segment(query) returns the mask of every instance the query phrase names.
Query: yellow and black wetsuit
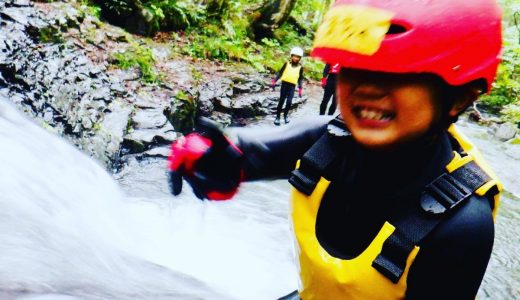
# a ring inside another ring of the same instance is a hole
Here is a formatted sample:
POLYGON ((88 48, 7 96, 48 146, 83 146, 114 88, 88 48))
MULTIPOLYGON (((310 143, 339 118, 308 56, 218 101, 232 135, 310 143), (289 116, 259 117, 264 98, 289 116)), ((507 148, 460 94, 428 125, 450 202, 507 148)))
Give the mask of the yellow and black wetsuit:
MULTIPOLYGON (((338 294, 341 299, 474 299, 484 275, 491 254, 494 237, 493 209, 496 205, 493 193, 474 194, 446 216, 411 252, 406 269, 399 282, 393 283, 364 261, 381 249, 381 244, 392 232, 392 223, 397 222, 410 211, 416 208, 418 199, 428 184, 445 172, 447 166, 454 158, 454 150, 460 146, 449 132, 441 132, 434 137, 429 136, 394 153, 380 153, 367 150, 353 142, 341 152, 336 163, 322 177, 328 184, 318 184, 312 195, 318 193, 320 197, 297 197, 293 202, 293 221, 300 248, 300 264, 310 264, 301 266, 303 285, 300 291, 302 299, 338 299, 338 294), (334 270, 334 265, 350 265, 344 269, 334 270)), ((288 178, 299 160, 325 132, 330 118, 316 117, 299 124, 282 128, 275 134, 271 131, 265 134, 258 130, 237 130, 239 145, 246 155, 245 172, 246 180, 288 178)))
POLYGON ((281 80, 281 86, 279 102, 278 103, 276 116, 279 118, 282 111, 282 108, 285 102, 284 117, 288 117, 288 112, 292 104, 292 100, 294 96, 296 85, 300 88, 302 87, 304 77, 303 76, 303 68, 300 63, 294 64, 290 62, 286 62, 278 72, 274 81, 281 80))

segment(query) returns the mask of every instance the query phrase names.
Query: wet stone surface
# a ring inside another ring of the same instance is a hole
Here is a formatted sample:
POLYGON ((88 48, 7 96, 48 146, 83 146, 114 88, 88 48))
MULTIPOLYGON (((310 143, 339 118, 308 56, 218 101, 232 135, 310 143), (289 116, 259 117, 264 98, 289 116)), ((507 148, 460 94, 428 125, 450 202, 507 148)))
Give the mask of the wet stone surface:
MULTIPOLYGON (((61 2, 43 3, 20 0, 0 1, 0 92, 44 127, 66 138, 111 169, 121 166, 132 156, 140 158, 165 156, 165 147, 181 135, 193 129, 193 118, 197 115, 207 116, 225 125, 244 125, 257 118, 274 114, 279 92, 272 92, 268 86, 269 75, 248 71, 236 70, 202 61, 194 61, 188 58, 171 58, 171 46, 164 44, 152 45, 156 61, 156 67, 164 76, 163 82, 155 85, 143 83, 137 69, 122 70, 111 66, 110 60, 113 53, 129 46, 131 37, 121 29, 101 22, 73 5, 61 2)), ((306 101, 305 97, 294 99, 293 109, 306 101)))

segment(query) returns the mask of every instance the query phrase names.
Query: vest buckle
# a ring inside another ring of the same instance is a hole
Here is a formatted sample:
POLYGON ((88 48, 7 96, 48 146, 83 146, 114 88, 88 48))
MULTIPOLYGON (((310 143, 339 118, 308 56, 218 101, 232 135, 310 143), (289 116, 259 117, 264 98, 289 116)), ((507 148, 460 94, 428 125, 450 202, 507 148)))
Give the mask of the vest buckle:
POLYGON ((471 196, 473 192, 461 182, 451 175, 446 172, 439 177, 427 186, 420 199, 420 203, 423 210, 428 213, 434 215, 438 215, 443 214, 455 207, 463 201, 471 196))

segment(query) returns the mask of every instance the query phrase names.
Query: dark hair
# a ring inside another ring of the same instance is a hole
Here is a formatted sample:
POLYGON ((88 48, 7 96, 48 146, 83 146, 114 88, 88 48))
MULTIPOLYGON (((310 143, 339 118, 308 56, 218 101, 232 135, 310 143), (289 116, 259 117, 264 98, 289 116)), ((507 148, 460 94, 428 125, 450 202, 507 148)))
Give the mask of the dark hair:
POLYGON ((487 90, 487 85, 484 79, 479 79, 463 85, 458 86, 454 86, 449 84, 440 77, 436 75, 432 75, 437 77, 440 82, 438 92, 436 96, 436 100, 440 105, 440 126, 445 129, 449 127, 453 123, 457 122, 459 116, 472 104, 469 101, 467 105, 458 115, 454 117, 450 116, 449 113, 450 111, 457 102, 463 98, 467 97, 468 90, 478 90, 481 95, 487 90))

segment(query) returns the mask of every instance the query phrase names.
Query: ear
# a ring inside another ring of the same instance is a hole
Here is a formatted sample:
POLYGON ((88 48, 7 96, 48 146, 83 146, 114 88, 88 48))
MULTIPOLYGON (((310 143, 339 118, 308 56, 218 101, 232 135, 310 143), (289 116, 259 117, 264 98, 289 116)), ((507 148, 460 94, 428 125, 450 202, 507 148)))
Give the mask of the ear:
POLYGON ((460 114, 480 96, 482 92, 478 87, 474 86, 469 86, 462 89, 457 95, 458 96, 449 112, 449 117, 456 117, 460 114))

